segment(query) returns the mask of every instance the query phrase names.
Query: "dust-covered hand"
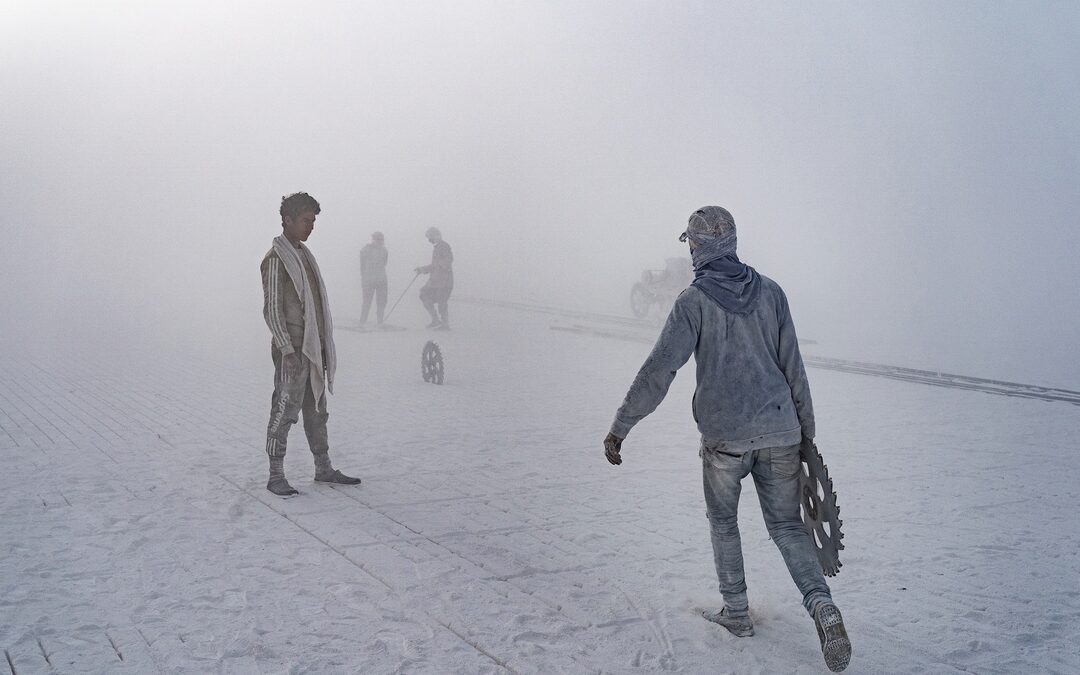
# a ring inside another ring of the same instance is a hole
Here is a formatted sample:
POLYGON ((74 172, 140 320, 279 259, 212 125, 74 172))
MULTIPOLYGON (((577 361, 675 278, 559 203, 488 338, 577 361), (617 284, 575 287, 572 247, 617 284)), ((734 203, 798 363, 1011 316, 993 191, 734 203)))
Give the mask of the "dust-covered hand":
POLYGON ((301 363, 300 356, 296 351, 283 356, 282 364, 285 376, 290 379, 298 377, 301 371, 301 363))
POLYGON ((621 449, 621 445, 624 439, 614 435, 610 432, 604 440, 605 455, 608 461, 613 465, 619 465, 623 462, 620 455, 621 449))

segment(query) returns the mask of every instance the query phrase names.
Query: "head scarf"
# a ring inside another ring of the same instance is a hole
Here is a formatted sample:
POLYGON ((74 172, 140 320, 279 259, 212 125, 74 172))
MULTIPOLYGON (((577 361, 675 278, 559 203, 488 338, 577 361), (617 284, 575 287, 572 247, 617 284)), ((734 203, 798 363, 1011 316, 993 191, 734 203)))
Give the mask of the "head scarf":
POLYGON ((715 260, 736 253, 737 239, 735 223, 730 211, 718 206, 705 206, 691 214, 684 236, 692 241, 695 247, 692 256, 695 269, 715 260))
POLYGON ((685 235, 695 246, 691 254, 696 277, 692 284, 723 309, 736 314, 748 314, 755 308, 760 288, 760 277, 753 268, 741 262, 736 254, 737 237, 734 219, 726 209, 718 206, 705 206, 691 215, 685 235))

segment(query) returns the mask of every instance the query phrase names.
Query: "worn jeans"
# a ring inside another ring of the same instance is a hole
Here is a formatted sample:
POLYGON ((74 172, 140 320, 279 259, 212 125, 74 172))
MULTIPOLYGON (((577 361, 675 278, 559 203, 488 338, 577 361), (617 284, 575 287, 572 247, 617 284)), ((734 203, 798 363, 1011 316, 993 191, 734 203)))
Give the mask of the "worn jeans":
POLYGON ((801 466, 799 445, 751 450, 741 455, 724 454, 703 441, 700 453, 703 461, 703 483, 719 587, 729 614, 736 616, 748 614, 748 603, 737 514, 742 479, 749 474, 753 476, 766 526, 772 539, 781 552, 793 580, 803 596, 803 606, 812 615, 820 603, 831 602, 831 592, 826 582, 810 535, 801 520, 798 478, 801 466))
POLYGON ((270 457, 284 457, 286 453, 288 435, 291 428, 298 420, 299 414, 303 412, 304 426, 310 450, 315 454, 328 452, 327 420, 328 414, 325 409, 319 410, 310 383, 311 360, 300 354, 301 366, 299 375, 291 378, 286 376, 283 366, 283 357, 277 349, 273 348, 272 353, 275 370, 275 381, 270 418, 268 425, 266 451, 270 457))

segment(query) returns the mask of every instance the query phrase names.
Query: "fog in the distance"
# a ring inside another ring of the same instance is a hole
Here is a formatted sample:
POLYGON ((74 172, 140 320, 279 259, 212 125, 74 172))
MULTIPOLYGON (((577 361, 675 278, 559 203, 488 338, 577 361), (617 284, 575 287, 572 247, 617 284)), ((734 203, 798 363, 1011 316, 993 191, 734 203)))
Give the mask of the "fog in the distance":
POLYGON ((341 320, 359 313, 358 251, 374 229, 387 233, 392 299, 431 253, 422 231, 437 224, 455 250, 458 294, 627 313, 629 287, 643 271, 685 251, 676 239, 693 209, 713 202, 730 208, 739 226, 741 257, 786 288, 800 333, 825 354, 1080 389, 1080 282, 1077 277, 1080 142, 1080 6, 1062 3, 786 3, 722 5, 710 2, 219 3, 5 3, 0 24, 0 198, 4 204, 0 333, 6 351, 29 339, 53 346, 121 333, 213 344, 216 335, 248 334, 261 322, 260 258, 280 229, 276 210, 282 194, 306 189, 324 204, 312 240, 341 320))

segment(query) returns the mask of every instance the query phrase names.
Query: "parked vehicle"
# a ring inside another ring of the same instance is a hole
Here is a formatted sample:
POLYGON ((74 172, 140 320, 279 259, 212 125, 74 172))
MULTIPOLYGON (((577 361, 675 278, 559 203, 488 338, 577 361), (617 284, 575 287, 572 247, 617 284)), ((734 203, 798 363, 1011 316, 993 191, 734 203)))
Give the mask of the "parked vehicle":
POLYGON ((666 316, 678 295, 693 281, 693 270, 690 258, 678 257, 665 259, 665 269, 655 270, 643 270, 640 281, 634 284, 631 290, 630 299, 631 310, 634 316, 642 320, 652 313, 666 316))

